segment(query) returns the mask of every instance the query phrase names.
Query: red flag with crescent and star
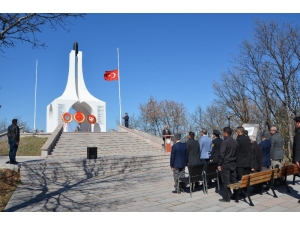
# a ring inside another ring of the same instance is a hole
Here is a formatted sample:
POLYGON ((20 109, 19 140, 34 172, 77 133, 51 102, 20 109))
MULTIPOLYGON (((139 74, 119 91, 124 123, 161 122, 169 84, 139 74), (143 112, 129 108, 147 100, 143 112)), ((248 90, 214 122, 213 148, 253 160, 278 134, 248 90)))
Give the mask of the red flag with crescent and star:
POLYGON ((113 70, 111 71, 105 71, 104 78, 106 81, 111 81, 118 80, 118 70, 113 70))

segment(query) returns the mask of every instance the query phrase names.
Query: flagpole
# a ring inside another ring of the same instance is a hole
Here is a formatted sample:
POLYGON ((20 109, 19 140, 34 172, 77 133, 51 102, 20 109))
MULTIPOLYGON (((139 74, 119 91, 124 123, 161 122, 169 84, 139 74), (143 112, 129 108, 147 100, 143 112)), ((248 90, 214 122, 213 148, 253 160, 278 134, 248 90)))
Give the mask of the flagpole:
POLYGON ((36 133, 36 99, 37 85, 37 77, 38 73, 37 75, 38 65, 38 60, 36 60, 36 74, 35 89, 35 94, 34 109, 34 131, 32 132, 36 133))
POLYGON ((119 100, 120 114, 120 125, 122 124, 121 120, 122 121, 121 117, 122 119, 121 114, 121 101, 120 86, 120 77, 119 62, 119 48, 117 48, 117 52, 118 62, 118 79, 119 93, 119 100))

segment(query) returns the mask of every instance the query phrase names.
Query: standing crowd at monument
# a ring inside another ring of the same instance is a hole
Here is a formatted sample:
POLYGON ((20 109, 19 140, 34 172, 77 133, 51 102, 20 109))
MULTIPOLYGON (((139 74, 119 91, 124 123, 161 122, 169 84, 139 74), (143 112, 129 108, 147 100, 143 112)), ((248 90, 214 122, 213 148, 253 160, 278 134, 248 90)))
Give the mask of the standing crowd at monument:
MULTIPOLYGON (((175 190, 171 193, 180 193, 184 191, 186 184, 182 183, 178 184, 178 178, 185 178, 185 167, 198 164, 202 162, 206 164, 211 161, 217 162, 221 177, 221 181, 224 185, 222 202, 230 202, 230 199, 236 199, 237 192, 232 193, 227 186, 230 184, 235 183, 241 180, 242 176, 248 174, 274 168, 281 168, 284 162, 284 147, 283 139, 278 131, 276 126, 270 127, 270 136, 267 132, 263 132, 260 136, 261 142, 258 144, 255 136, 248 136, 248 131, 243 127, 237 127, 235 130, 236 138, 232 138, 233 130, 229 127, 224 127, 222 131, 224 139, 220 137, 221 133, 217 130, 213 130, 212 140, 208 135, 208 129, 202 129, 199 141, 195 140, 195 133, 191 131, 187 136, 188 140, 185 144, 181 142, 181 134, 178 133, 174 134, 174 142, 170 157, 170 166, 173 171, 174 184, 175 190)), ((299 167, 300 157, 300 117, 294 117, 295 127, 295 133, 293 145, 293 163, 299 167)), ((262 188, 261 184, 253 185, 253 192, 258 192, 262 188)), ((195 188, 199 188, 199 183, 195 183, 195 188)), ((169 131, 166 135, 172 135, 169 131)))

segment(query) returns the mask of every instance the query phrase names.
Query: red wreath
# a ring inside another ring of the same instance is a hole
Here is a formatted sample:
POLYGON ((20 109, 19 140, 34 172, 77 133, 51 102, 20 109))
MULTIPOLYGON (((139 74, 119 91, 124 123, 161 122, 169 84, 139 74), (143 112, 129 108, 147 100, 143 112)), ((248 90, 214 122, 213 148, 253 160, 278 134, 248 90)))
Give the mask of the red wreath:
POLYGON ((72 115, 68 112, 66 112, 62 114, 62 121, 65 123, 70 123, 72 120, 72 115))
POLYGON ((75 112, 74 116, 74 120, 78 123, 82 123, 85 119, 85 116, 82 112, 78 111, 79 112, 75 112))
POLYGON ((88 123, 93 124, 97 123, 96 122, 96 117, 94 115, 90 114, 91 115, 88 115, 87 119, 88 123))

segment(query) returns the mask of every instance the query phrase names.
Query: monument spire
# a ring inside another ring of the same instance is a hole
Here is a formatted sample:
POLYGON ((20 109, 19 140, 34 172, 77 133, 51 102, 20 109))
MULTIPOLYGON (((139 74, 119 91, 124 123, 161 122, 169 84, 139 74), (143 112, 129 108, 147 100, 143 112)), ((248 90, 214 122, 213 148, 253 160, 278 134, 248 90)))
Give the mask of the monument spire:
POLYGON ((74 52, 75 50, 75 54, 77 57, 78 51, 78 43, 76 42, 74 42, 73 47, 74 52))
MULTIPOLYGON (((68 112, 72 108, 76 111, 82 112, 87 118, 90 113, 95 116, 97 120, 96 123, 91 125, 90 130, 93 132, 106 131, 106 103, 94 97, 87 89, 84 80, 83 76, 82 61, 82 52, 78 50, 78 43, 74 41, 73 48, 69 55, 69 72, 66 86, 64 91, 62 95, 54 100, 52 103, 47 106, 47 132, 52 132, 56 128, 59 123, 63 123, 61 116, 63 113, 68 112)), ((87 128, 89 125, 87 121, 86 121, 81 124, 87 128)), ((68 127, 65 127, 64 131, 68 131, 68 127)))

